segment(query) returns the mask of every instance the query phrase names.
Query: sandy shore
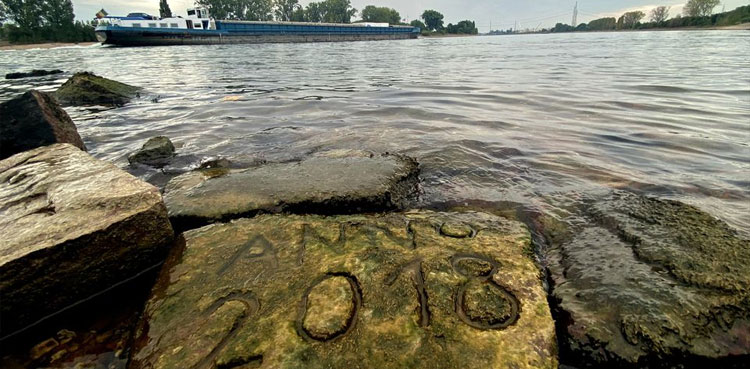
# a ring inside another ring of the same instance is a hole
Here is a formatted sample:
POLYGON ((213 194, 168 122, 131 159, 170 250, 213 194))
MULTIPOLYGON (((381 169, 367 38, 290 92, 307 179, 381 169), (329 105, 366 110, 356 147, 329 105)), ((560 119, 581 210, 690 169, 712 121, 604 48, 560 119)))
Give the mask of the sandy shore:
POLYGON ((80 46, 84 47, 94 45, 99 43, 97 42, 87 42, 85 43, 51 43, 29 44, 16 44, 0 43, 0 50, 17 50, 40 49, 48 49, 61 47, 80 46))

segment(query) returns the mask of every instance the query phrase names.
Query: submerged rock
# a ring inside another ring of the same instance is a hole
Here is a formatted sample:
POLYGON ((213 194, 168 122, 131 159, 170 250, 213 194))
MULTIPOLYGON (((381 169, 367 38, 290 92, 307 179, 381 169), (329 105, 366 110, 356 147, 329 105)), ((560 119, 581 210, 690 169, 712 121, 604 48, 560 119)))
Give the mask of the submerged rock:
POLYGON ((522 224, 482 213, 451 213, 411 212, 378 216, 341 216, 335 217, 266 215, 198 229, 184 233, 184 248, 171 254, 142 317, 132 358, 132 368, 254 367, 273 368, 557 368, 555 333, 540 272, 529 255, 530 235, 522 224), (459 238, 442 235, 439 230, 448 221, 474 228, 471 237, 459 238))
POLYGON ((285 212, 302 213, 345 214, 403 208, 407 202, 416 192, 419 168, 416 161, 408 157, 395 155, 325 158, 315 157, 299 162, 263 165, 255 168, 240 170, 222 168, 194 171, 172 179, 165 189, 165 200, 171 218, 179 228, 199 226, 214 222, 235 219, 259 213, 272 213, 285 212))
POLYGON ((104 78, 88 72, 81 72, 74 75, 58 89, 54 96, 64 105, 81 106, 93 105, 114 106, 122 105, 130 101, 138 92, 140 88, 104 78))
POLYGON ((617 193, 593 204, 586 212, 587 223, 579 228, 563 231, 564 227, 552 226, 553 251, 550 259, 550 275, 554 283, 553 292, 559 322, 563 356, 575 365, 590 367, 664 367, 699 368, 718 365, 725 368, 744 367, 750 360, 750 241, 741 238, 724 223, 691 206, 676 202, 643 197, 628 193, 617 193))
POLYGON ((0 104, 0 159, 4 159, 10 156, 21 152, 56 143, 69 143, 85 151, 86 148, 72 120, 51 95, 40 91, 29 91, 20 96, 0 104))
POLYGON ((5 79, 16 79, 45 76, 59 74, 64 72, 61 70, 33 70, 30 72, 21 72, 9 73, 5 75, 5 79))
POLYGON ((56 144, 15 155, 0 162, 0 232, 3 236, 0 245, 0 327, 2 336, 135 275, 162 260, 173 237, 173 232, 158 190, 112 165, 95 159, 69 144, 56 144))
POLYGON ((131 165, 138 164, 142 164, 157 167, 162 167, 167 165, 171 162, 175 155, 175 147, 169 138, 162 136, 158 136, 150 139, 144 144, 140 150, 128 157, 128 160, 131 165))

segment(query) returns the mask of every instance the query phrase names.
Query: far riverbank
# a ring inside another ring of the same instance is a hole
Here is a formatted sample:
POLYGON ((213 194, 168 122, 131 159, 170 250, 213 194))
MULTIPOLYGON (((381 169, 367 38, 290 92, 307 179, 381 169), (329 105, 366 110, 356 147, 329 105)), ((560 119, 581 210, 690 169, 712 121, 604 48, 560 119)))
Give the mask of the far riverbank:
POLYGON ((71 43, 49 43, 27 44, 13 44, 2 42, 0 45, 0 51, 11 50, 17 50, 40 49, 49 49, 62 47, 66 47, 77 46, 86 47, 98 44, 98 42, 71 43))

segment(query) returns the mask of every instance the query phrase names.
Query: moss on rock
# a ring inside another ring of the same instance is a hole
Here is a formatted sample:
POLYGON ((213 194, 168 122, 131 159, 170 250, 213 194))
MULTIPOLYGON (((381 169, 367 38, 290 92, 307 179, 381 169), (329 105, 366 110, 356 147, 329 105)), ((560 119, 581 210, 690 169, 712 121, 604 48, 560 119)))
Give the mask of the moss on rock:
POLYGON ((524 253, 530 238, 523 224, 481 213, 449 213, 411 212, 378 216, 262 216, 221 225, 213 225, 185 233, 186 247, 165 266, 161 280, 146 308, 132 362, 133 368, 179 368, 244 365, 267 368, 343 368, 358 367, 381 368, 455 368, 476 367, 499 368, 557 368, 555 332, 537 266, 524 253), (473 237, 457 238, 441 235, 440 227, 451 220, 474 228, 473 237))
POLYGON ((709 365, 730 368, 744 367, 750 358, 750 241, 743 239, 723 222, 694 207, 674 201, 655 199, 624 192, 616 192, 586 206, 575 228, 566 229, 562 222, 552 222, 552 250, 548 258, 564 359, 578 366, 593 367, 670 367, 701 368, 709 365))
POLYGON ((56 91, 55 96, 60 103, 67 106, 83 106, 92 105, 115 106, 123 105, 130 101, 140 90, 140 88, 101 77, 88 72, 80 72, 75 74, 56 91))

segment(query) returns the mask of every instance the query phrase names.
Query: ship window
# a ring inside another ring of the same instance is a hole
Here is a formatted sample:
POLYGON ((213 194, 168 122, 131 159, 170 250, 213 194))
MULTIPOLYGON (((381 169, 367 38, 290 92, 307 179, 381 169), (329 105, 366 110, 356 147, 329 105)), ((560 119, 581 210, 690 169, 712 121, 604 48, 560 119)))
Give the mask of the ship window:
POLYGON ((150 23, 149 22, 148 27, 152 28, 156 28, 157 26, 157 24, 155 23, 150 23))
POLYGON ((194 10, 188 10, 187 15, 190 16, 196 15, 196 11, 194 10))
POLYGON ((133 22, 132 27, 136 28, 140 28, 141 26, 141 24, 139 23, 134 23, 133 22))
POLYGON ((172 23, 170 24, 171 28, 177 28, 180 26, 176 23, 172 23))
POLYGON ((168 28, 168 24, 166 23, 161 23, 160 26, 162 28, 168 28))
POLYGON ((195 23, 194 26, 196 28, 201 28, 201 24, 199 23, 195 23))

